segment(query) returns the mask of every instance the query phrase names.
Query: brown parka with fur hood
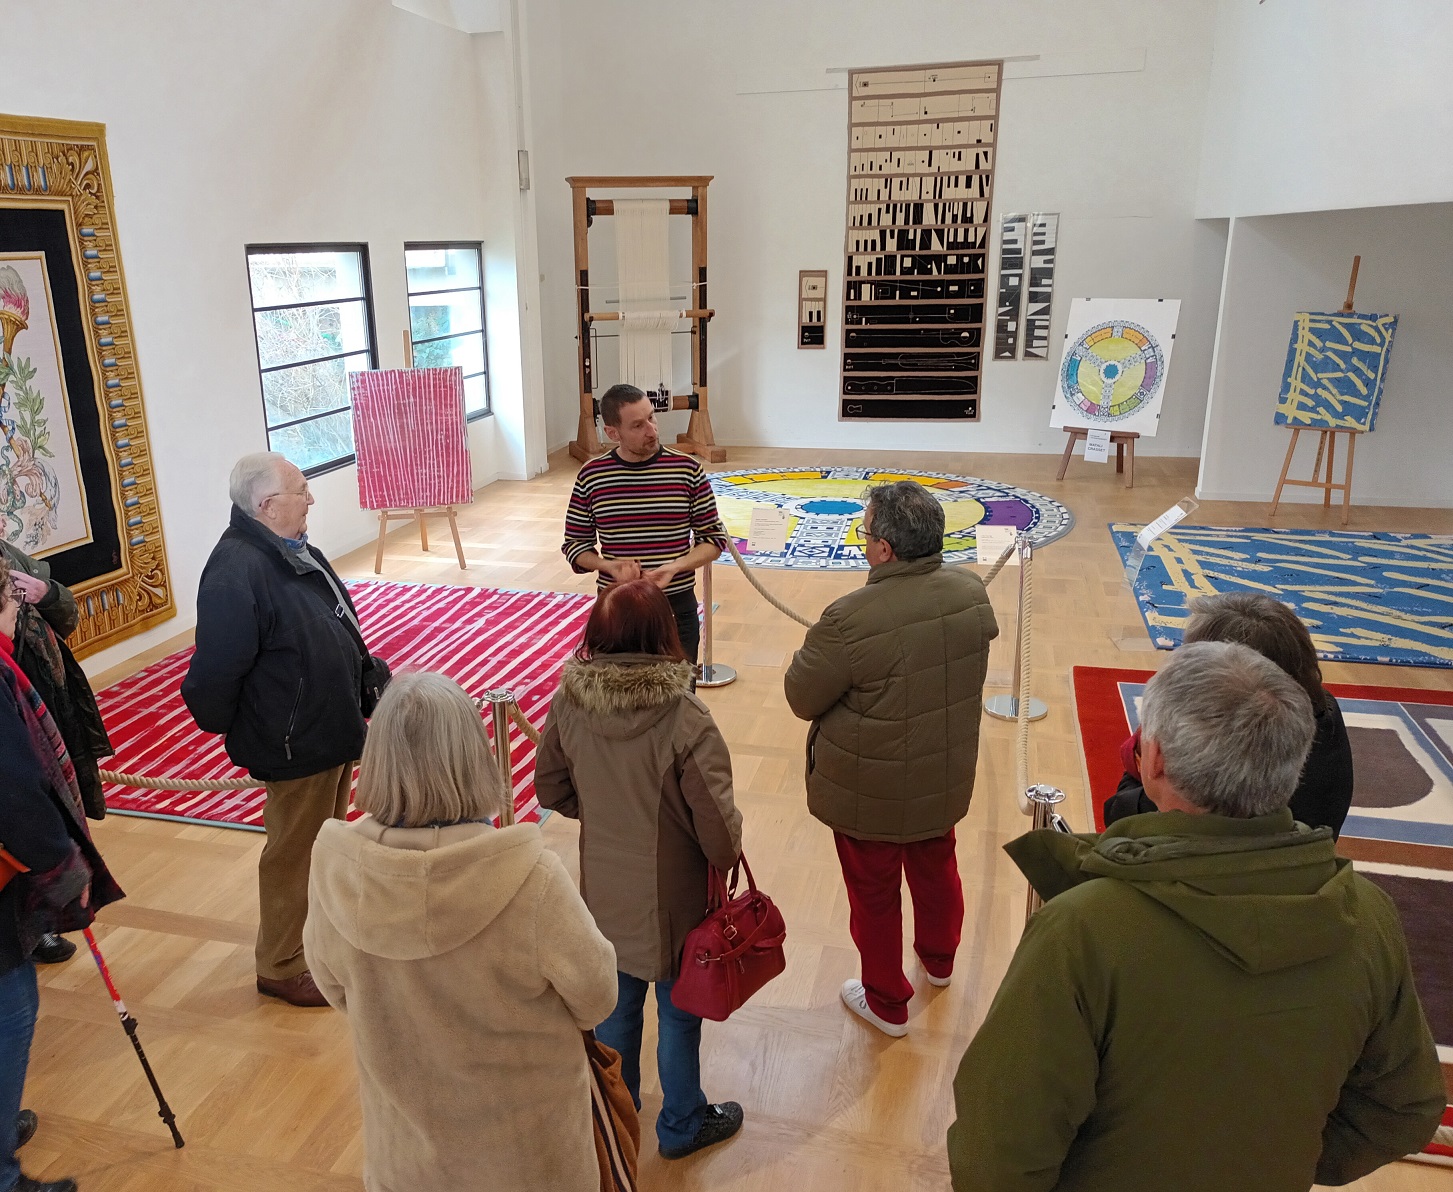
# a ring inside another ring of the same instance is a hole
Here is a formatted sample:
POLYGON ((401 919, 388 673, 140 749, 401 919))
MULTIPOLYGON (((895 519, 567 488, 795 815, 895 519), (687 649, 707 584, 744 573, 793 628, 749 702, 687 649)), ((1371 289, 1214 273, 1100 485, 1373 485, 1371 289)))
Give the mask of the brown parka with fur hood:
POLYGON ((685 935, 705 918, 708 864, 727 870, 741 852, 741 817, 734 805, 730 755, 709 710, 690 690, 691 665, 651 655, 614 654, 566 662, 538 750, 534 784, 541 805, 580 820, 581 892, 602 933, 616 946, 618 970, 646 981, 675 979, 685 935))

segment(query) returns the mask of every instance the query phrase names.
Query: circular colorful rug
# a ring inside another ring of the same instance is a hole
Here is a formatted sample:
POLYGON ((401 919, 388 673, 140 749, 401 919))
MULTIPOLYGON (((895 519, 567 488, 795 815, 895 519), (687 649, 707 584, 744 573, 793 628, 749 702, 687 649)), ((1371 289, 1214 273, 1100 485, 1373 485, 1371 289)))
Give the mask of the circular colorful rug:
POLYGON ((943 503, 946 521, 944 557, 948 563, 974 562, 977 558, 976 527, 983 524, 1026 530, 1037 548, 1068 534, 1075 521, 1066 506, 1038 492, 978 478, 932 472, 836 467, 729 471, 709 474, 721 516, 744 557, 755 566, 784 569, 823 570, 867 569, 868 564, 863 552, 862 518, 865 490, 870 485, 906 479, 917 480, 943 503), (762 504, 779 508, 787 514, 787 547, 783 553, 749 550, 753 506, 762 504))

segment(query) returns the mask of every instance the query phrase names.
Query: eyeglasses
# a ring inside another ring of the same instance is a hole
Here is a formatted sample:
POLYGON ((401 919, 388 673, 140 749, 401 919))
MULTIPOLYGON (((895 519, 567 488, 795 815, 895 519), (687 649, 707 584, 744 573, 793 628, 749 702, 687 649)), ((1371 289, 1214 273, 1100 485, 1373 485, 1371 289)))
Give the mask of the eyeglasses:
POLYGON ((299 491, 282 490, 265 495, 262 499, 263 501, 271 499, 278 496, 300 496, 306 499, 311 498, 311 493, 309 488, 306 484, 303 489, 299 491))

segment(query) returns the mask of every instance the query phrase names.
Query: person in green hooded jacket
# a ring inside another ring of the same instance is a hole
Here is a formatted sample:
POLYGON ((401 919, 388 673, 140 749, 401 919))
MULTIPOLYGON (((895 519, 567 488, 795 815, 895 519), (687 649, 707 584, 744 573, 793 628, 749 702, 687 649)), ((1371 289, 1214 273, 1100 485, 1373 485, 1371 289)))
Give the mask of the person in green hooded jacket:
POLYGON ((1125 817, 1098 837, 1032 831, 1006 848, 1046 902, 1029 924, 983 1024, 963 1057, 954 1083, 957 1117, 947 1136, 955 1192, 1160 1192, 1304 1192, 1314 1183, 1344 1185, 1426 1144, 1438 1125, 1446 1100, 1436 1050, 1417 998, 1400 923, 1391 899, 1336 855, 1331 830, 1296 824, 1287 808, 1313 737, 1313 715, 1306 692, 1274 664, 1242 645, 1205 642, 1182 647, 1146 688, 1142 710, 1142 776, 1159 812, 1125 817))

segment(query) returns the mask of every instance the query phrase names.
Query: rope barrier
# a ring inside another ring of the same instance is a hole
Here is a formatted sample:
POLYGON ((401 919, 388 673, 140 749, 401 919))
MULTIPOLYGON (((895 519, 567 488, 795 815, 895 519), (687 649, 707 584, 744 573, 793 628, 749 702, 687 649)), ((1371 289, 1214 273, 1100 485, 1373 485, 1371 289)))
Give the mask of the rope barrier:
POLYGON ((1018 697, 1016 711, 1016 778, 1017 790, 1026 792, 1029 786, 1028 762, 1031 686, 1031 634, 1034 550, 1026 548, 1021 558, 1021 604, 1018 623, 1019 653, 1018 697))
MULTIPOLYGON (((197 780, 150 776, 102 769, 98 772, 104 782, 144 789, 176 791, 217 791, 259 789, 263 784, 255 779, 197 780)), ((743 558, 733 540, 728 536, 727 541, 731 555, 752 587, 777 610, 805 627, 810 627, 814 622, 791 609, 771 594, 763 585, 743 558)), ((524 715, 516 702, 508 705, 509 718, 531 743, 538 746, 541 733, 524 715)), ((1016 548, 1012 543, 997 560, 983 578, 986 588, 1006 564, 1016 548)), ((1021 701, 1020 719, 1026 739, 1021 745, 1025 761, 1021 763, 1021 772, 1027 768, 1027 719, 1024 714, 1025 701, 1021 701)), ((1026 568, 1026 611, 1028 596, 1028 572, 1026 568)), ((1025 668, 1027 672, 1027 644, 1025 648, 1025 668)))
POLYGON ((175 791, 216 791, 261 789, 264 784, 258 780, 250 778, 218 780, 193 780, 177 778, 148 776, 102 769, 98 773, 103 781, 116 784, 144 789, 175 791))
POLYGON ((517 703, 511 702, 508 706, 509 715, 516 726, 531 743, 538 746, 540 739, 540 733, 524 715, 517 703))
MULTIPOLYGON (((806 627, 810 627, 815 623, 793 610, 776 598, 757 578, 753 570, 743 558, 733 538, 728 535, 726 539, 729 551, 744 576, 755 590, 771 605, 789 618, 806 627)), ((999 557, 982 579, 986 588, 1007 563, 1017 548, 1016 543, 1011 543, 999 557)))

